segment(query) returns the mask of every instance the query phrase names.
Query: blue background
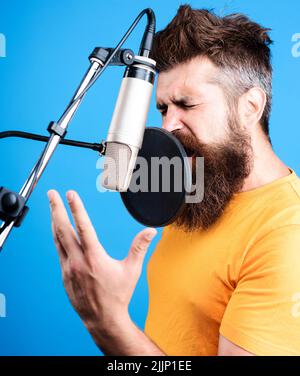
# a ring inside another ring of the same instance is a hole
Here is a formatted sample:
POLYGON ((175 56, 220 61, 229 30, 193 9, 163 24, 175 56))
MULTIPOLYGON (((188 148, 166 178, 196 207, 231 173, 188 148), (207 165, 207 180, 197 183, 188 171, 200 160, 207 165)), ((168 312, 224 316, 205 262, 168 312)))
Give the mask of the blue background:
MULTIPOLYGON (((59 146, 29 201, 30 212, 21 228, 13 230, 0 257, 0 292, 7 297, 7 318, 0 318, 0 355, 95 355, 100 353, 70 304, 62 286, 59 263, 52 239, 48 204, 46 193, 49 188, 56 188, 63 196, 68 189, 76 189, 83 199, 103 245, 112 257, 123 258, 127 254, 132 238, 143 228, 129 216, 122 204, 118 193, 99 193, 96 189, 96 180, 100 170, 96 170, 97 153, 88 150, 59 146)), ((115 0, 111 1, 91 0, 86 1, 46 0, 15 1, 0 0, 0 32, 6 36, 6 58, 0 58, 0 130, 18 130, 46 134, 46 128, 50 120, 58 120, 88 66, 88 56, 95 46, 115 46, 133 20, 142 9, 151 6, 157 14, 157 29, 163 28, 171 19, 182 2, 173 0, 155 1, 115 0)), ((292 56, 292 35, 300 32, 299 18, 300 4, 298 0, 275 1, 269 0, 204 1, 190 1, 191 6, 214 8, 219 15, 235 12, 245 13, 256 21, 272 29, 271 36, 276 43, 272 46, 274 74, 273 89, 274 96, 271 123, 271 138, 276 152, 284 162, 300 174, 298 143, 300 131, 298 120, 299 81, 300 59, 292 56)), ((124 69, 114 67, 107 70, 86 97, 69 128, 68 137, 93 142, 105 139, 124 69)), ((20 189, 41 152, 44 144, 32 141, 12 138, 0 141, 0 163, 1 179, 0 184, 16 191, 20 189)), ((130 308, 132 319, 143 328, 147 310, 148 292, 145 270, 137 286, 130 308)), ((144 20, 125 45, 137 51, 145 24, 144 20)), ((153 99, 147 125, 161 126, 160 116, 155 110, 153 99)), ((161 235, 160 231, 146 257, 147 261, 161 235)))

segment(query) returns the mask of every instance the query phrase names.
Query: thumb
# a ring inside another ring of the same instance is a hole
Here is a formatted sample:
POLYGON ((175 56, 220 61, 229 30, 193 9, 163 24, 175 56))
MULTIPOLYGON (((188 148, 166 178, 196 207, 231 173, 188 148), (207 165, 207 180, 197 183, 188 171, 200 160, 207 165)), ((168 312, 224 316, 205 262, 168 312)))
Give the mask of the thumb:
POLYGON ((157 230, 153 228, 146 228, 137 234, 134 239, 131 245, 126 261, 133 266, 142 266, 145 255, 152 240, 156 235, 157 234, 157 230))

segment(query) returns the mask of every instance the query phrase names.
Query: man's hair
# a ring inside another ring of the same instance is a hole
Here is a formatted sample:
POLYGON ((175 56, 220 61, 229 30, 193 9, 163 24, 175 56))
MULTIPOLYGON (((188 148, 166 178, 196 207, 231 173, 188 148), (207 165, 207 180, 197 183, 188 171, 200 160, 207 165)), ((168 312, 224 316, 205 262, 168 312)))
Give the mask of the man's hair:
POLYGON ((155 34, 151 56, 157 63, 158 72, 168 71, 177 65, 188 61, 199 56, 207 57, 224 73, 225 81, 223 85, 228 97, 234 100, 251 88, 257 86, 263 89, 266 94, 266 104, 260 122, 264 132, 270 141, 269 132, 269 120, 271 108, 272 92, 272 77, 271 54, 269 46, 272 42, 268 34, 269 29, 263 27, 241 14, 233 14, 222 17, 217 16, 211 11, 204 9, 193 9, 188 5, 181 5, 178 10, 176 15, 166 27, 155 34))

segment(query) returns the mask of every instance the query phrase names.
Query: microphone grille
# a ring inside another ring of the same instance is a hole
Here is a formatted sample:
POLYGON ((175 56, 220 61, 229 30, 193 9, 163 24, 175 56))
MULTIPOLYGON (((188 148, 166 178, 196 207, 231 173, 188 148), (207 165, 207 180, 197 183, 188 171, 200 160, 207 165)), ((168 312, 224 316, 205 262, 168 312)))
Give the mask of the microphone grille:
POLYGON ((111 190, 122 191, 127 191, 131 178, 131 168, 130 164, 132 156, 132 152, 131 148, 127 145, 122 143, 112 142, 107 142, 106 147, 105 154, 104 169, 106 173, 102 175, 102 179, 101 184, 106 188, 111 190))

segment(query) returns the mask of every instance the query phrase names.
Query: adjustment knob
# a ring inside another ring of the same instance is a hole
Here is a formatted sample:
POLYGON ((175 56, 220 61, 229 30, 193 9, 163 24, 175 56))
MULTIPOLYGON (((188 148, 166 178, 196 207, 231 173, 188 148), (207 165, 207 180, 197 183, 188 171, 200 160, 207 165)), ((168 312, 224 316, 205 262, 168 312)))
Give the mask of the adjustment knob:
POLYGON ((2 204, 3 208, 7 213, 11 213, 18 209, 19 203, 17 196, 12 192, 7 192, 9 193, 5 193, 2 198, 2 204))

